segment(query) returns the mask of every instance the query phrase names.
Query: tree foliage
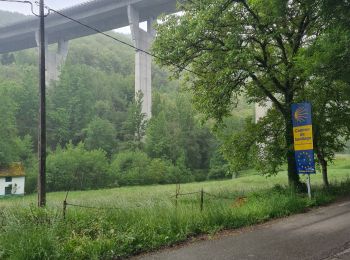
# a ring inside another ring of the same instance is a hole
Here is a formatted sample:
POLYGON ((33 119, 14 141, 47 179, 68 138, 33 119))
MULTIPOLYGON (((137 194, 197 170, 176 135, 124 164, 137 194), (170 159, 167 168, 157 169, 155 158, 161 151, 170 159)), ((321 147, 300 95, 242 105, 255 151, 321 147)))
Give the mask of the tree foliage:
MULTIPOLYGON (((281 129, 284 129, 284 144, 282 153, 287 161, 289 182, 292 186, 299 186, 299 178, 296 172, 293 144, 291 112, 291 104, 297 101, 314 77, 304 66, 312 59, 304 54, 316 44, 320 38, 327 37, 328 31, 337 15, 335 12, 329 12, 325 20, 326 14, 323 8, 325 2, 316 0, 299 1, 295 0, 287 1, 272 0, 268 1, 253 0, 247 1, 215 0, 194 0, 180 5, 184 15, 173 15, 165 17, 158 26, 158 36, 155 42, 154 50, 161 64, 168 65, 173 69, 173 73, 178 76, 186 67, 196 74, 187 76, 196 106, 209 117, 220 121, 232 111, 241 95, 245 95, 250 102, 263 102, 271 101, 273 105, 273 110, 277 111, 282 121, 281 129)), ((271 146, 262 146, 266 149, 271 146)))
POLYGON ((1 121, 0 128, 0 167, 5 166, 17 159, 16 156, 16 137, 17 139, 16 132, 17 132, 16 127, 16 122, 15 117, 17 108, 13 100, 9 94, 11 90, 10 88, 13 83, 9 82, 0 82, 0 123, 1 121))
MULTIPOLYGON (((66 61, 62 66, 59 80, 47 86, 47 136, 49 157, 48 162, 48 190, 89 189, 116 185, 184 182, 196 180, 206 180, 211 166, 210 162, 217 145, 216 140, 209 130, 209 125, 200 125, 200 115, 192 107, 188 93, 180 93, 179 81, 169 81, 167 72, 160 66, 154 66, 152 72, 153 104, 153 118, 146 124, 145 116, 141 112, 141 94, 135 97, 134 84, 134 52, 131 48, 118 44, 100 35, 95 35, 70 41, 69 53, 66 61), (120 158, 135 156, 134 163, 121 171, 114 160, 120 158), (96 160, 96 169, 92 164, 96 160)), ((38 87, 37 52, 33 49, 0 56, 0 80, 0 118, 2 123, 0 127, 0 164, 4 166, 18 160, 25 164, 27 179, 26 192, 32 192, 36 190, 37 163, 36 159, 38 118, 38 87)), ((130 37, 109 32, 124 41, 131 43, 130 37)), ((215 169, 220 171, 220 163, 216 163, 215 169)), ((53 51, 57 46, 50 46, 48 50, 53 51)))
POLYGON ((68 190, 78 190, 95 189, 108 186, 111 180, 108 175, 108 168, 109 166, 106 154, 103 150, 97 150, 87 151, 83 143, 79 143, 76 147, 71 142, 63 149, 58 147, 53 154, 50 154, 47 159, 47 182, 49 191, 68 190))

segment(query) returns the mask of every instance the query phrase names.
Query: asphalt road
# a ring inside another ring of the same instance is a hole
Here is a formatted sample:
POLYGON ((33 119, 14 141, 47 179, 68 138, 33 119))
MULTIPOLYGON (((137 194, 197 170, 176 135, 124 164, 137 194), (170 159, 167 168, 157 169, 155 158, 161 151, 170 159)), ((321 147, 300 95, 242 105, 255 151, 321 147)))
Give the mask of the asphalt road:
POLYGON ((297 215, 249 228, 223 235, 211 240, 200 241, 188 244, 180 248, 168 249, 152 254, 137 257, 137 259, 145 259, 204 260, 224 259, 237 260, 285 260, 294 259, 299 260, 303 259, 342 260, 350 260, 350 200, 336 203, 330 206, 316 209, 304 214, 297 215))

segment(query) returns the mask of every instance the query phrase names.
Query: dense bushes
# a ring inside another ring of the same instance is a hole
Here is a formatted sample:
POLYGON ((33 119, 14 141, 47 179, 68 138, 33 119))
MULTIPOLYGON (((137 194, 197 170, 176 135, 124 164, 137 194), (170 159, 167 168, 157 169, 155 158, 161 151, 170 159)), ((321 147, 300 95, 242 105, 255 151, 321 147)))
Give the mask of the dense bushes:
POLYGON ((144 182, 146 182, 148 178, 147 167, 150 161, 146 154, 139 152, 125 152, 117 155, 115 159, 111 165, 111 172, 112 174, 120 185, 131 184, 138 184, 144 182))
POLYGON ((68 189, 75 190, 94 189, 107 186, 110 182, 110 178, 108 175, 108 168, 109 166, 106 154, 103 150, 97 150, 87 151, 85 148, 83 142, 75 146, 69 143, 65 149, 57 148, 56 152, 49 155, 47 159, 47 179, 48 189, 51 191, 64 190, 68 189))
POLYGON ((183 165, 173 165, 170 161, 157 158, 153 159, 149 158, 146 154, 140 151, 130 152, 132 151, 126 151, 128 152, 119 153, 111 164, 111 176, 113 176, 119 185, 128 185, 151 184, 161 184, 182 182, 188 182, 193 180, 189 170, 183 165))
MULTIPOLYGON (((206 173, 202 173, 201 179, 187 168, 181 159, 175 165, 169 160, 157 158, 151 158, 145 153, 141 151, 127 151, 118 153, 110 162, 106 152, 101 149, 95 150, 88 150, 82 142, 75 146, 71 142, 64 148, 59 147, 48 155, 47 160, 47 189, 50 191, 75 190, 82 190, 131 185, 165 184, 172 183, 181 183, 190 182, 196 180, 200 181, 206 179, 206 173)), ((34 156, 27 164, 26 172, 27 174, 26 193, 31 193, 36 190, 37 162, 34 156)))

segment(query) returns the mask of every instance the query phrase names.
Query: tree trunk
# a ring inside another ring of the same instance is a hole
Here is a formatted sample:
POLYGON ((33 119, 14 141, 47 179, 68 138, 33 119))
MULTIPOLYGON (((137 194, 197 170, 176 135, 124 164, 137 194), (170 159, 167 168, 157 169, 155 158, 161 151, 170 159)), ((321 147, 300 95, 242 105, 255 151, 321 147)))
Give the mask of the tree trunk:
POLYGON ((321 166, 321 170, 322 174, 323 182, 325 188, 329 188, 328 173, 327 161, 324 158, 320 153, 317 153, 318 159, 321 166))
POLYGON ((299 176, 297 173, 295 158, 294 147, 293 132, 293 128, 291 116, 291 111, 289 111, 288 115, 285 121, 286 127, 285 134, 285 138, 287 150, 287 154, 288 172, 288 182, 290 187, 296 190, 302 190, 302 187, 299 176))
POLYGON ((288 174, 288 183, 290 187, 294 189, 299 191, 303 191, 303 188, 298 174, 296 165, 294 149, 293 128, 292 114, 292 110, 291 106, 293 99, 287 92, 285 96, 285 101, 287 105, 286 108, 285 121, 286 127, 284 135, 286 142, 287 152, 288 174))
POLYGON ((295 157, 294 147, 293 128, 292 115, 292 111, 291 106, 293 102, 293 96, 290 92, 288 86, 285 87, 289 90, 287 90, 284 97, 285 99, 285 105, 286 110, 284 115, 285 121, 285 137, 287 152, 286 157, 287 155, 288 171, 288 181, 289 185, 293 190, 298 191, 302 191, 306 190, 304 189, 297 172, 295 157))

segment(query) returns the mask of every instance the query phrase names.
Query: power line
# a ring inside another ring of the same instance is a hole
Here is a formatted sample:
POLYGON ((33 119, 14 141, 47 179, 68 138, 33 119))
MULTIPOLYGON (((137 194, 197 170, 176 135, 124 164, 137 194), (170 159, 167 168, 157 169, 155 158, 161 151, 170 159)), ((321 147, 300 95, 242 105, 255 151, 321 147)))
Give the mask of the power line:
POLYGON ((180 66, 177 64, 168 61, 163 58, 153 54, 145 50, 136 47, 131 44, 128 43, 115 37, 104 32, 92 26, 86 24, 80 21, 66 15, 58 11, 47 6, 46 5, 46 9, 55 13, 63 17, 76 23, 89 29, 105 36, 109 38, 127 46, 136 50, 144 53, 148 55, 157 59, 162 60, 171 65, 180 69, 194 74, 198 76, 202 75, 198 73, 185 67, 180 66))
MULTIPOLYGON (((202 75, 194 71, 182 66, 180 66, 176 63, 170 62, 165 59, 140 48, 138 48, 126 42, 106 33, 92 26, 86 24, 80 21, 75 19, 47 6, 44 7, 48 10, 48 12, 45 16, 45 17, 49 15, 51 11, 61 16, 78 24, 98 33, 103 35, 109 38, 127 46, 136 50, 144 53, 148 55, 157 59, 162 60, 171 65, 185 71, 189 72, 198 76, 202 76, 202 75)), ((24 0, 0 0, 0 2, 17 3, 22 3, 31 5, 31 10, 32 14, 38 17, 41 15, 37 15, 34 11, 33 2, 24 0)), ((38 2, 37 1, 34 3, 38 5, 38 2)))
POLYGON ((0 0, 2 2, 17 3, 27 3, 32 5, 33 3, 29 1, 25 1, 15 0, 0 0))
MULTIPOLYGON (((29 4, 31 7, 31 11, 34 16, 39 17, 41 16, 39 15, 37 15, 34 11, 34 5, 33 7, 34 3, 33 2, 24 0, 0 0, 0 2, 15 3, 29 4)), ((45 15, 46 16, 49 14, 45 15)))

